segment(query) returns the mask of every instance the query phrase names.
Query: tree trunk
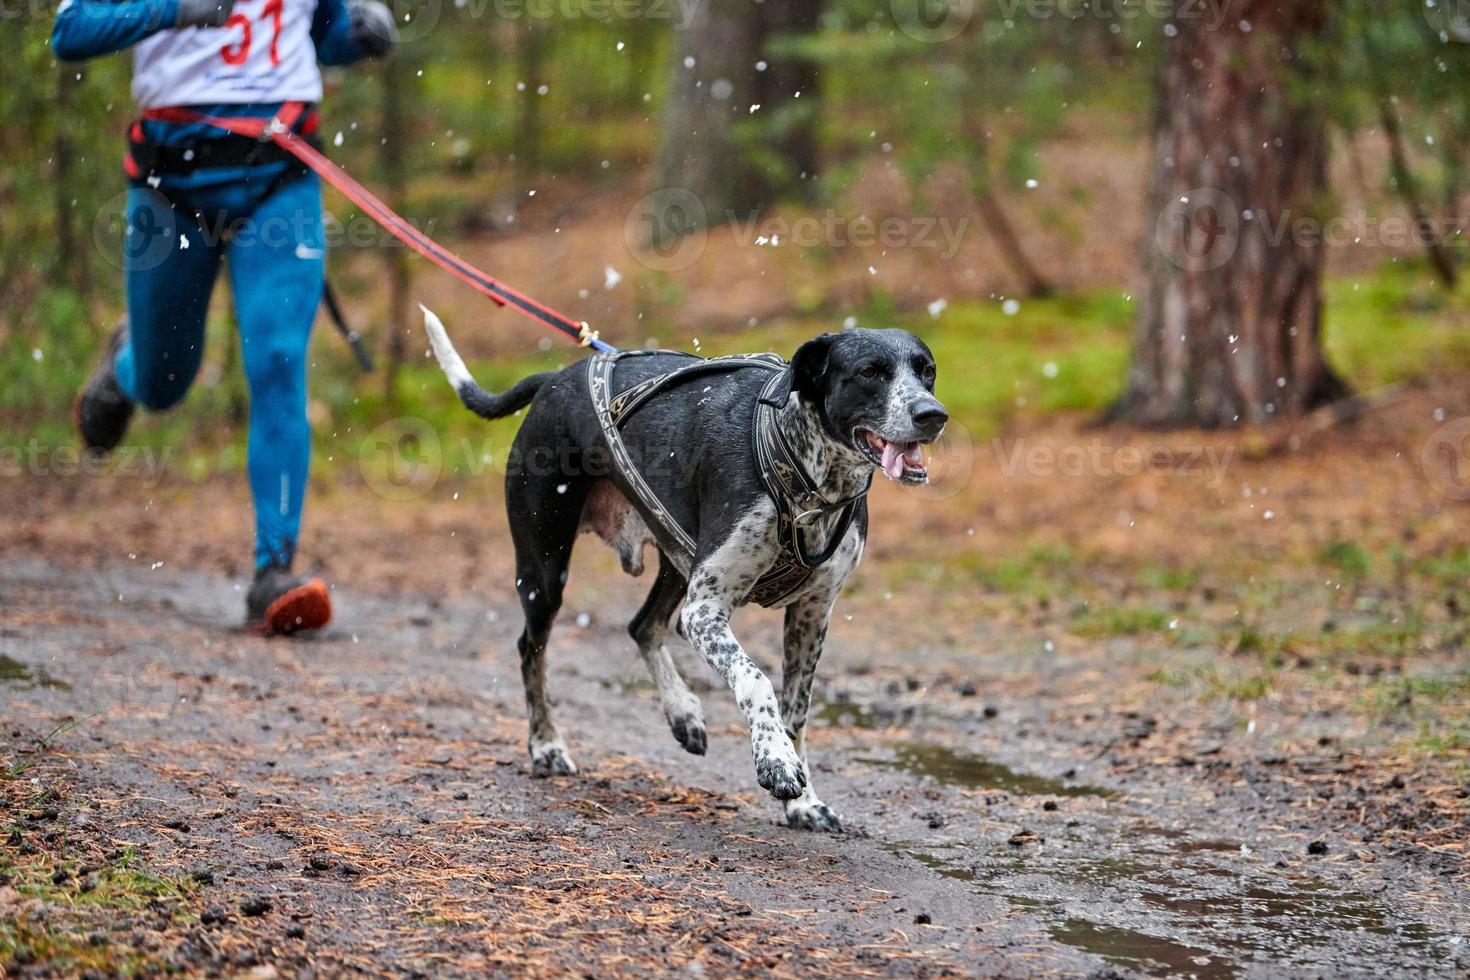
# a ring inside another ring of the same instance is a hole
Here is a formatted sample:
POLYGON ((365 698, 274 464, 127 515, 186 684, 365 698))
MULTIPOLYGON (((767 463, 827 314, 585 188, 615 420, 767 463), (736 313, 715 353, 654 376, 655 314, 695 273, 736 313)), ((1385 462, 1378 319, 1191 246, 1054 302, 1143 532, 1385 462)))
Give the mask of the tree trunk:
POLYGON ((55 134, 53 144, 53 160, 52 191, 55 216, 56 254, 55 278, 58 285, 68 285, 84 297, 88 296, 89 274, 88 250, 79 247, 76 226, 76 212, 78 197, 76 150, 68 121, 74 109, 74 91, 78 84, 78 70, 75 65, 63 64, 58 67, 56 79, 55 134))
MULTIPOLYGON (((401 52, 398 57, 387 59, 381 69, 381 127, 380 158, 388 205, 396 212, 403 213, 406 186, 405 151, 410 139, 404 104, 406 95, 404 91, 411 74, 401 52)), ((384 394, 389 405, 395 404, 397 375, 405 357, 405 333, 408 325, 411 272, 407 250, 394 240, 383 250, 389 284, 389 298, 385 331, 385 347, 384 394)))
POLYGON ((1457 284, 1457 273, 1453 258, 1442 247, 1439 232, 1425 205, 1412 169, 1404 142, 1399 114, 1392 96, 1382 93, 1378 100, 1379 115, 1390 150, 1391 173, 1396 189, 1410 211, 1416 238, 1424 245, 1433 268, 1444 285, 1453 291, 1457 284))
POLYGON ((1109 416, 1147 426, 1214 428, 1293 417, 1346 394, 1346 386, 1326 365, 1320 341, 1325 250, 1319 233, 1326 190, 1327 116, 1309 97, 1312 70, 1303 56, 1306 43, 1326 30, 1333 0, 1244 0, 1230 24, 1211 31, 1205 17, 1177 15, 1161 75, 1152 173, 1147 204, 1146 283, 1135 328, 1133 361, 1125 391, 1109 416))
POLYGON ((546 34, 535 18, 528 17, 518 26, 516 51, 521 87, 518 93, 516 123, 516 152, 517 172, 523 185, 535 174, 541 163, 541 104, 544 97, 539 90, 545 82, 546 34))
POLYGON ((805 189, 811 187, 819 165, 817 131, 819 96, 819 68, 813 60, 771 50, 766 44, 769 40, 811 34, 818 29, 822 0, 770 0, 758 6, 761 55, 768 67, 755 75, 755 101, 761 105, 761 112, 781 115, 782 119, 773 147, 782 159, 788 172, 777 180, 778 189, 794 187, 805 189))
POLYGON ((655 245, 695 229, 689 225, 724 222, 728 213, 748 213, 760 204, 760 185, 733 140, 732 128, 755 101, 755 63, 759 58, 760 14, 752 0, 725 0, 688 6, 688 23, 676 33, 673 67, 658 163, 660 191, 672 198, 676 189, 692 193, 702 206, 703 215, 690 215, 687 208, 656 216, 652 229, 655 245))

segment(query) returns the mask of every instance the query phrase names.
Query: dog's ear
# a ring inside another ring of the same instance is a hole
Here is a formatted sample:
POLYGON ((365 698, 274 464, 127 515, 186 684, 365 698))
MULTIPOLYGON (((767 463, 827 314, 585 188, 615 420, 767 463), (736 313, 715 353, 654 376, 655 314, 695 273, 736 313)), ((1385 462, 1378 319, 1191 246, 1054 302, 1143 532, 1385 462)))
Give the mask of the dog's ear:
POLYGON ((834 333, 825 333, 804 343, 794 353, 780 382, 763 401, 778 407, 785 405, 793 389, 810 400, 820 402, 831 349, 838 335, 834 333))

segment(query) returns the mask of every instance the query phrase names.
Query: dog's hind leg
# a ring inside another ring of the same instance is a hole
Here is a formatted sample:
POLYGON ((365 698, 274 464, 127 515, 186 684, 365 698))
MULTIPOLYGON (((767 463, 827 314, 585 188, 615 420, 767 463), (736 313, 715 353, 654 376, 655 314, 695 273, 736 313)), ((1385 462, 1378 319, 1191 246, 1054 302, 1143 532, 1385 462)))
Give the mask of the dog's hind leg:
POLYGON ((585 489, 573 481, 545 487, 537 486, 538 481, 507 479, 507 499, 516 558, 516 585, 526 623, 517 643, 529 717, 529 745, 533 776, 572 775, 577 770, 551 718, 547 703, 545 657, 546 647, 561 601, 585 489))
POLYGON ((704 755, 707 747, 707 735, 701 703, 686 684, 665 644, 668 624, 687 587, 686 579, 661 551, 659 569, 648 597, 629 625, 629 631, 655 682, 666 718, 677 741, 691 754, 704 755))
POLYGON ((798 829, 836 832, 841 830, 841 823, 836 813, 819 799, 812 784, 805 743, 805 730, 809 711, 813 678, 821 653, 834 600, 832 595, 801 599, 786 608, 784 624, 784 651, 781 702, 782 715, 790 731, 806 777, 806 788, 798 798, 786 801, 784 805, 788 826, 798 829))

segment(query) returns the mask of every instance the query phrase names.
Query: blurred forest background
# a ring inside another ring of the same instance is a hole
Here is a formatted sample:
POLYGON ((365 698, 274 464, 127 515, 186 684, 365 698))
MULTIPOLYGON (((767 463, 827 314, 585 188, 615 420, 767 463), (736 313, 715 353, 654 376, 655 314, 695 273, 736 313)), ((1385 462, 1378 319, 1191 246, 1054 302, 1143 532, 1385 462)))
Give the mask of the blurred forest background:
MULTIPOLYGON (((1460 275, 1470 146, 1470 17, 1452 1, 1259 3, 1242 0, 773 0, 716 4, 702 0, 417 0, 396 4, 404 39, 388 63, 330 72, 324 131, 331 155, 435 236, 503 279, 591 322, 619 346, 708 344, 783 348, 818 326, 926 319, 940 346, 991 343, 987 363, 1024 376, 975 379, 957 396, 982 430, 1021 407, 1103 409, 1146 424, 1223 426, 1303 413, 1331 398, 1446 363, 1444 336, 1431 325, 1400 337, 1404 317, 1445 308, 1460 275), (1037 344, 1083 349, 1037 379, 1037 344), (1210 261, 1224 211, 1240 244, 1224 262, 1210 261), (1294 226, 1267 242, 1282 219, 1328 229, 1314 241, 1294 226), (1327 361, 1316 352, 1322 297, 1328 302, 1327 361)), ((6 430, 63 438, 66 406, 120 304, 119 157, 129 107, 127 56, 59 66, 49 50, 50 6, 33 0, 6 5, 0 189, 0 356, 11 379, 0 404, 6 430)), ((340 346, 322 350, 315 390, 321 410, 367 417, 401 395, 398 369, 416 340, 415 300, 442 307, 474 353, 524 360, 542 340, 419 262, 328 192, 328 204, 342 224, 331 265, 353 318, 387 359, 384 383, 364 386, 340 346)), ((197 411, 243 413, 226 304, 220 305, 197 411)), ((165 438, 213 430, 193 416, 165 438)))
MULTIPOLYGON (((1309 722, 1335 710, 1396 750, 1470 759, 1470 678, 1463 663, 1470 568, 1463 524, 1470 488, 1470 350, 1463 229, 1470 209, 1470 8, 1461 0, 613 0, 430 0, 396 5, 403 40, 388 62, 329 72, 322 131, 329 154, 431 235, 504 281, 594 325, 614 345, 791 352, 802 339, 845 324, 905 326, 934 347, 953 437, 931 492, 875 488, 871 555, 850 590, 874 602, 910 602, 899 647, 1037 651, 1037 657, 1105 657, 1108 682, 1138 690, 1177 689, 1242 730, 1266 714, 1309 722)), ((509 581, 493 471, 517 420, 486 426, 462 410, 425 354, 416 303, 435 308, 487 386, 578 358, 578 349, 488 302, 390 241, 329 189, 336 224, 330 270, 350 318, 378 352, 380 372, 364 376, 323 318, 313 345, 311 413, 317 449, 304 557, 360 588, 450 589, 509 581), (421 485, 371 469, 386 438, 391 460, 431 463, 421 485), (421 557, 403 554, 403 540, 434 541, 421 557)), ((49 50, 50 4, 9 2, 0 44, 7 80, 0 88, 0 448, 74 446, 69 404, 121 306, 119 218, 129 58, 59 66, 49 50)), ((225 285, 217 291, 204 370, 185 407, 135 423, 129 443, 170 453, 165 483, 40 479, 6 484, 21 540, 54 555, 109 550, 240 573, 245 399, 225 285)), ((610 571, 589 588, 624 588, 610 571)))

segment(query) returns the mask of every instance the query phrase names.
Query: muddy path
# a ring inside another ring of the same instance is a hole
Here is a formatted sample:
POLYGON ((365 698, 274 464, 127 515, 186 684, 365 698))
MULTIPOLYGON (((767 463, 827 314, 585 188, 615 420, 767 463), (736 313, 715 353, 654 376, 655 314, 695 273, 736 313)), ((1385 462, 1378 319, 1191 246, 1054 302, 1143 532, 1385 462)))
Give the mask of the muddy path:
MULTIPOLYGON (((338 625, 307 641, 266 641, 237 632, 240 587, 207 573, 121 561, 83 570, 15 556, 0 564, 0 688, 5 784, 0 973, 48 975, 119 968, 296 974, 632 973, 713 972, 1146 976, 1464 976, 1470 967, 1463 857, 1379 841, 1365 829, 1415 790, 1358 770, 1325 736, 1310 756, 1253 755, 1193 717, 1184 749, 1160 734, 1178 726, 1167 701, 1109 711, 1107 667, 989 636, 990 660, 845 642, 840 623, 821 673, 811 746, 819 789, 849 827, 840 837, 788 831, 753 780, 746 737, 731 699, 684 648, 676 653, 709 715, 709 756, 690 757, 673 741, 621 620, 633 605, 568 604, 552 645, 549 678, 559 724, 583 773, 571 779, 531 780, 526 757, 513 608, 487 587, 488 598, 338 593, 338 625), (178 888, 137 902, 88 901, 122 861, 178 888)), ((778 639, 774 621, 757 617, 741 631, 754 655, 771 664, 778 639)))

